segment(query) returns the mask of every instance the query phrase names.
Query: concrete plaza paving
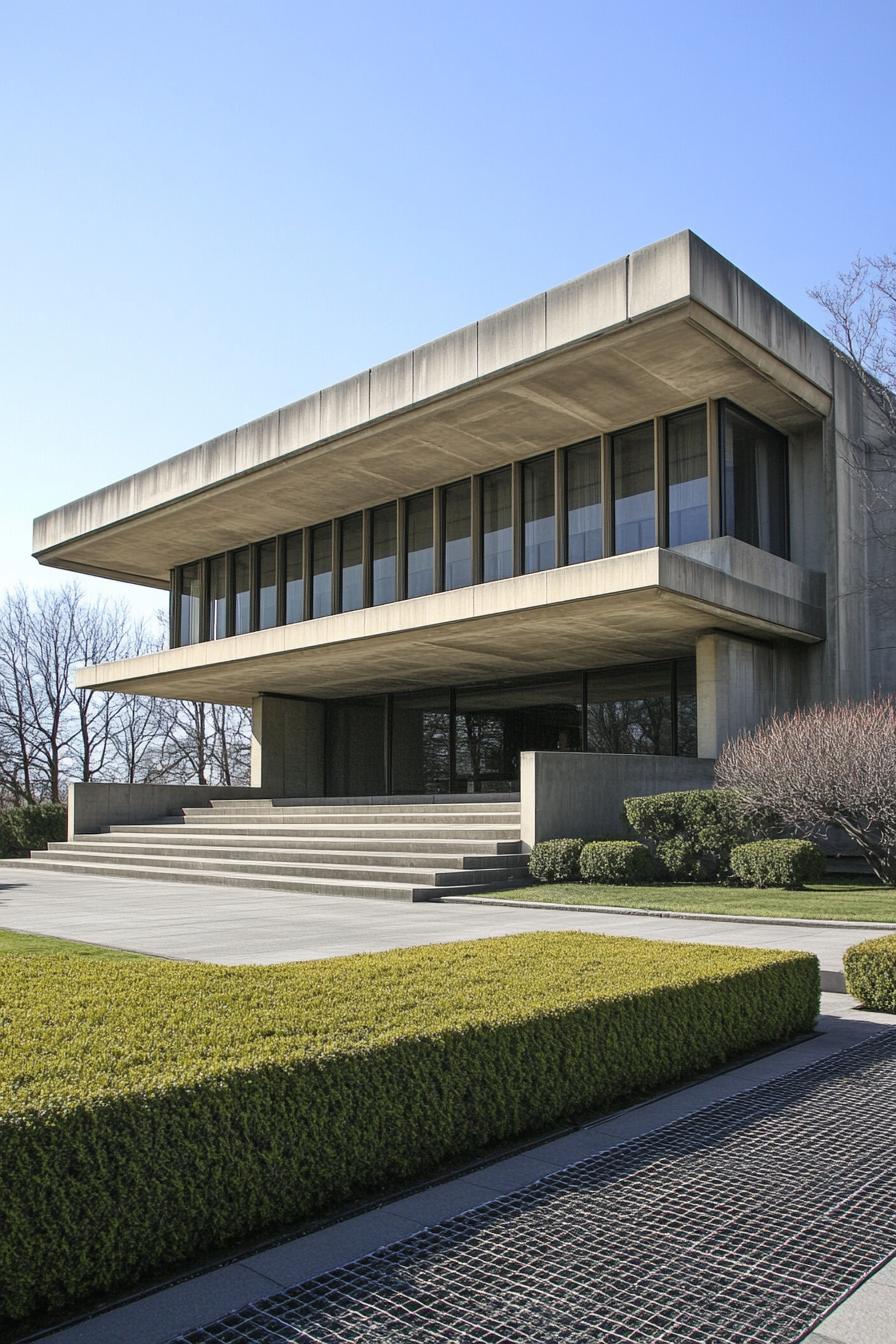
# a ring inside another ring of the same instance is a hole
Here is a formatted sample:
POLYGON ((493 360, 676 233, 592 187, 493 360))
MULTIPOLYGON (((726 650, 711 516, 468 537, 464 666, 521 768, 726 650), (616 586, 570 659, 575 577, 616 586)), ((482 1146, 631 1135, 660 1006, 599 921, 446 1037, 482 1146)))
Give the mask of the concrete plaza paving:
POLYGON ((652 939, 809 950, 819 957, 825 989, 842 989, 842 955, 850 944, 881 933, 857 924, 850 928, 637 915, 497 905, 424 903, 416 904, 235 888, 50 873, 0 864, 0 927, 99 943, 165 957, 232 964, 303 960, 526 931, 575 929, 652 939))

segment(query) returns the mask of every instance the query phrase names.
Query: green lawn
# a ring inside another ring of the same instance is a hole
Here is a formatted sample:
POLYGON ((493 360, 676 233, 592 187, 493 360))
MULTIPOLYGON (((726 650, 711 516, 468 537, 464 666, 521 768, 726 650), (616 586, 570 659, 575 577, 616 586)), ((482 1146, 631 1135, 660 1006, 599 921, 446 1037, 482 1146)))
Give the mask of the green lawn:
POLYGON ((21 956, 68 955, 76 957, 102 958, 115 960, 144 959, 141 954, 93 944, 10 930, 0 928, 0 955, 21 956))
POLYGON ((800 891, 727 888, 713 885, 668 884, 653 886, 616 886, 581 883, 532 885, 494 894, 498 899, 703 913, 867 921, 896 923, 896 890, 861 880, 840 879, 811 885, 800 891))

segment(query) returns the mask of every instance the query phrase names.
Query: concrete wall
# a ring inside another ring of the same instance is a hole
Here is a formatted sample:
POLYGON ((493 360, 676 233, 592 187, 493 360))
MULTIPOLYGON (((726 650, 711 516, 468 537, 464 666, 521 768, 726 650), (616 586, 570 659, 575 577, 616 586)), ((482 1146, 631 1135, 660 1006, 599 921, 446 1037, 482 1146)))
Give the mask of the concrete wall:
POLYGON ((184 807, 205 806, 213 799, 238 799, 261 797, 261 790, 250 787, 221 787, 215 786, 71 782, 68 788, 68 836, 99 833, 112 825, 139 824, 179 812, 184 807))
POLYGON ((262 796, 288 798, 315 797, 325 792, 324 753, 324 703, 263 693, 253 700, 252 711, 251 777, 253 786, 259 790, 262 796))
POLYGON ((624 800, 629 797, 687 789, 712 787, 714 762, 686 757, 594 753, 526 752, 521 754, 521 837, 527 850, 539 840, 568 836, 590 838, 633 838, 622 813, 624 800))
POLYGON ((788 712, 807 699, 807 656, 811 649, 791 642, 764 642, 712 630, 696 640, 697 718, 698 756, 715 760, 726 740, 754 727, 772 714, 788 712))

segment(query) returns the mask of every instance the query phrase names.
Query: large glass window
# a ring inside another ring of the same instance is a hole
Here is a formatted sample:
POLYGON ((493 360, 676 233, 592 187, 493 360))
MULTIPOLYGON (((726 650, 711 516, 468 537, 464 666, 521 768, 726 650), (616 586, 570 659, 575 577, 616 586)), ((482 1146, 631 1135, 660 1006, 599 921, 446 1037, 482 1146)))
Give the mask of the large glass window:
POLYGON ((598 752, 672 755, 674 751, 673 728, 673 692, 671 664, 649 664, 639 668, 607 669, 589 674, 587 692, 587 732, 588 750, 598 752))
POLYGON ((655 513, 654 436, 652 423, 646 423, 612 436, 612 463, 614 511, 615 553, 620 554, 655 546, 656 542, 655 513))
POLYGON ((450 788, 450 729, 449 692, 446 687, 433 690, 394 695, 392 709, 392 792, 398 794, 431 794, 448 792, 450 788))
POLYGON ((450 590, 470 585, 472 580, 471 488, 469 480, 465 480, 446 487, 443 491, 444 571, 444 590, 450 590))
POLYGON ((395 504, 390 504, 372 511, 372 601, 374 606, 394 601, 396 597, 397 557, 397 513, 395 504))
POLYGON ((341 539, 341 574, 340 593, 341 611, 346 612, 361 608, 364 603, 363 580, 363 518, 361 514, 357 514, 342 520, 340 527, 341 539))
POLYGON ((227 622, 226 577, 226 556, 220 555, 210 559, 208 563, 208 638, 213 639, 226 637, 228 633, 227 622))
POLYGON ((259 544, 257 552, 259 594, 259 610, 258 619, 259 629, 266 629, 275 626, 278 620, 277 605, 277 544, 275 539, 259 544))
POLYGON ((573 564, 601 558, 604 552, 601 477, 601 459, 600 440, 569 448, 566 454, 567 529, 567 549, 568 563, 573 564))
POLYGON ((788 550, 787 497, 787 441, 785 436, 725 402, 720 408, 721 426, 724 531, 728 534, 759 548, 786 557, 788 550))
POLYGON ((410 598, 433 593, 433 495, 428 492, 409 499, 406 508, 406 595, 410 598))
POLYGON ((332 596, 332 528, 330 524, 314 527, 311 534, 312 602, 312 616, 316 618, 332 614, 333 607, 332 596))
POLYGON ((697 704, 696 681, 696 660, 692 658, 678 659, 676 666, 676 706, 677 726, 676 755, 697 756, 697 704))
POLYGON ((709 534, 708 505, 708 469, 705 409, 701 408, 667 418, 665 425, 666 482, 668 494, 668 544, 672 547, 691 542, 705 540, 709 534))
POLYGON ((304 619, 304 568, 303 533, 299 531, 288 535, 285 539, 285 554, 284 558, 285 578, 285 619, 288 624, 304 619))
POLYGON ((554 455, 550 454, 522 465, 523 561, 523 573, 532 573, 554 568, 556 561, 556 530, 554 474, 554 455))
POLYGON ((234 633, 238 635, 251 631, 251 549, 246 547, 233 552, 234 582, 234 633))
POLYGON ((201 564, 197 562, 183 567, 180 572, 180 579, 177 597, 178 607, 177 638, 179 645, 188 645, 200 641, 201 607, 201 564))
POLYGON ((455 765, 456 787, 461 791, 507 791, 518 787, 521 752, 527 750, 576 751, 581 749, 582 703, 582 676, 578 675, 563 679, 493 684, 457 690, 455 702, 455 765))
POLYGON ((482 516, 483 582, 511 577, 513 573, 512 484, 512 473, 509 467, 485 475, 482 479, 482 516))

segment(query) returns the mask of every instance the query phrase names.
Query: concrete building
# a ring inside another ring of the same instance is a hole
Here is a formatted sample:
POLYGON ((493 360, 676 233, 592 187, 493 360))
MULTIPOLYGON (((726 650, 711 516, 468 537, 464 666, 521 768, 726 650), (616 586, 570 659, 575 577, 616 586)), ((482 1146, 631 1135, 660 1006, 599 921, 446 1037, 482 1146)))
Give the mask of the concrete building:
POLYGON ((712 761, 725 739, 771 712, 821 698, 860 696, 895 679, 885 619, 874 607, 874 578, 883 561, 868 539, 860 483, 846 458, 871 430, 860 388, 829 342, 687 230, 281 409, 36 519, 33 550, 42 564, 170 590, 170 649, 81 671, 80 686, 253 706, 253 785, 259 798, 445 797, 522 793, 523 842, 551 833, 613 833, 626 794, 710 781, 712 761))

